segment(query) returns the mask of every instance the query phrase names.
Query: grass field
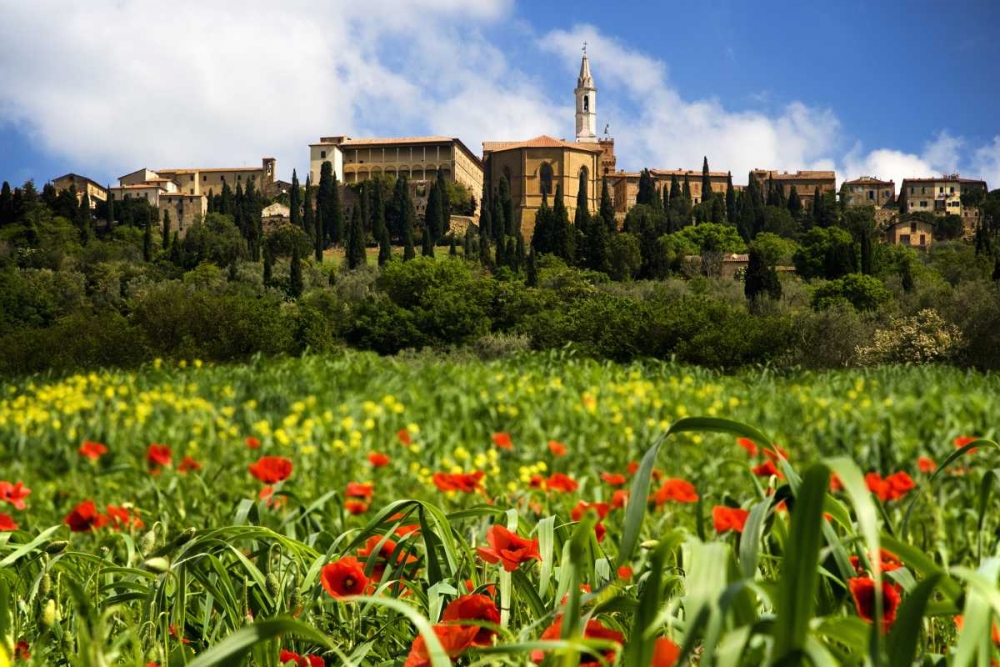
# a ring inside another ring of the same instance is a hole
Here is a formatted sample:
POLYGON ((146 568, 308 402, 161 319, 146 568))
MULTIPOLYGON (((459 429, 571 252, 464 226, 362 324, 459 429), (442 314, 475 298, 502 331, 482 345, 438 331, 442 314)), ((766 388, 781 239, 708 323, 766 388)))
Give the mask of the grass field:
POLYGON ((661 364, 621 366, 549 354, 488 363, 350 354, 226 367, 153 365, 135 373, 105 373, 0 386, 0 639, 0 664, 303 664, 581 664, 666 665, 694 658, 701 665, 831 663, 913 665, 917 656, 940 656, 950 664, 987 664, 998 655, 989 630, 1000 605, 995 491, 1000 378, 929 367, 779 376, 764 371, 735 376, 661 364))

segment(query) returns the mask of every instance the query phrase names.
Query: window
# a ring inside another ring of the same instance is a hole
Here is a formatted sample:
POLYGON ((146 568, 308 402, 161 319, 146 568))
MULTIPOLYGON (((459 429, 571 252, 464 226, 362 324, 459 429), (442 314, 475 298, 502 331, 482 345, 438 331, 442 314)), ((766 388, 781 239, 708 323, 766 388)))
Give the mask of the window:
POLYGON ((913 195, 914 193, 915 195, 915 188, 912 186, 910 186, 909 190, 909 194, 913 195))
POLYGON ((920 245, 925 247, 926 243, 926 235, 924 234, 920 234, 920 245))
POLYGON ((899 239, 901 244, 910 245, 910 240, 911 238, 909 234, 904 234, 899 237, 899 239))
POLYGON ((949 188, 950 192, 950 194, 954 194, 955 193, 955 189, 953 186, 949 188))
POLYGON ((202 178, 202 182, 207 182, 207 175, 203 175, 202 178))
POLYGON ((589 97, 590 96, 586 95, 583 98, 583 111, 585 112, 589 112, 589 97))
POLYGON ((868 198, 868 200, 873 200, 874 198, 874 191, 870 190, 867 192, 868 198))
POLYGON ((928 202, 925 200, 921 200, 920 205, 921 208, 927 208, 928 206, 928 202))
POLYGON ((921 194, 926 194, 926 188, 925 186, 921 186, 921 194))
POLYGON ((325 151, 321 151, 320 154, 321 159, 325 159, 326 157, 326 151, 324 150, 325 151))
POLYGON ((189 178, 189 182, 193 182, 195 179, 195 178, 194 174, 191 174, 189 178))
POLYGON ((915 222, 911 222, 910 225, 910 229, 911 233, 913 233, 917 231, 917 225, 915 222))
POLYGON ((193 188, 189 189, 189 195, 194 195, 194 189, 193 188))
POLYGON ((540 168, 540 186, 541 194, 548 195, 552 193, 553 170, 549 163, 543 163, 540 168))
POLYGON ((939 188, 939 193, 943 193, 944 192, 944 188, 945 187, 941 186, 939 188))
POLYGON ((237 181, 240 181, 241 179, 241 175, 238 174, 237 177, 237 181))

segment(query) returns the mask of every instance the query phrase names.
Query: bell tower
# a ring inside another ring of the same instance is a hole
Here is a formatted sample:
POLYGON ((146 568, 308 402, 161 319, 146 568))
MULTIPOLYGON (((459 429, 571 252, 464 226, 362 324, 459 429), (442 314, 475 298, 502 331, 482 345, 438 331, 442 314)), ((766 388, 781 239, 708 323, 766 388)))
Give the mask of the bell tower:
POLYGON ((576 103, 576 141, 581 142, 596 143, 598 140, 596 132, 596 102, 597 90, 592 79, 586 47, 584 42, 581 66, 577 87, 575 91, 576 103))

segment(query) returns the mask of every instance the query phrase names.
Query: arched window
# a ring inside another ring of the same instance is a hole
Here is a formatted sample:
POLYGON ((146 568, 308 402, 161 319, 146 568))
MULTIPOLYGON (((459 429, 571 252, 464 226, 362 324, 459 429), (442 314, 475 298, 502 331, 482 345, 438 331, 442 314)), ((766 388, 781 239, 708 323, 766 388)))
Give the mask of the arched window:
POLYGON ((583 111, 585 112, 589 112, 589 95, 585 95, 583 98, 583 111))
POLYGON ((585 198, 589 199, 589 170, 585 167, 581 167, 579 174, 582 178, 582 183, 583 193, 585 198))
POLYGON ((540 190, 543 195, 551 195, 552 193, 553 171, 551 165, 548 163, 543 163, 540 168, 540 190))

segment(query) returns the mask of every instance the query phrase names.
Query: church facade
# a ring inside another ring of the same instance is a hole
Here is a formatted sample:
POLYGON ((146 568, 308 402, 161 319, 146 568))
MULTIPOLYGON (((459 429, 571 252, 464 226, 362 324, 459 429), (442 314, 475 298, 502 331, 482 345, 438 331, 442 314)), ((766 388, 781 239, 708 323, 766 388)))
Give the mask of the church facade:
POLYGON ((581 175, 585 184, 588 209, 592 214, 597 212, 600 200, 602 175, 615 172, 614 139, 597 137, 597 90, 591 72, 588 57, 584 51, 576 89, 576 141, 572 142, 544 135, 523 141, 488 141, 483 143, 484 182, 491 195, 499 190, 501 180, 506 177, 509 182, 516 217, 524 240, 529 243, 533 234, 536 214, 545 198, 551 207, 558 187, 561 191, 571 221, 575 215, 581 175))

